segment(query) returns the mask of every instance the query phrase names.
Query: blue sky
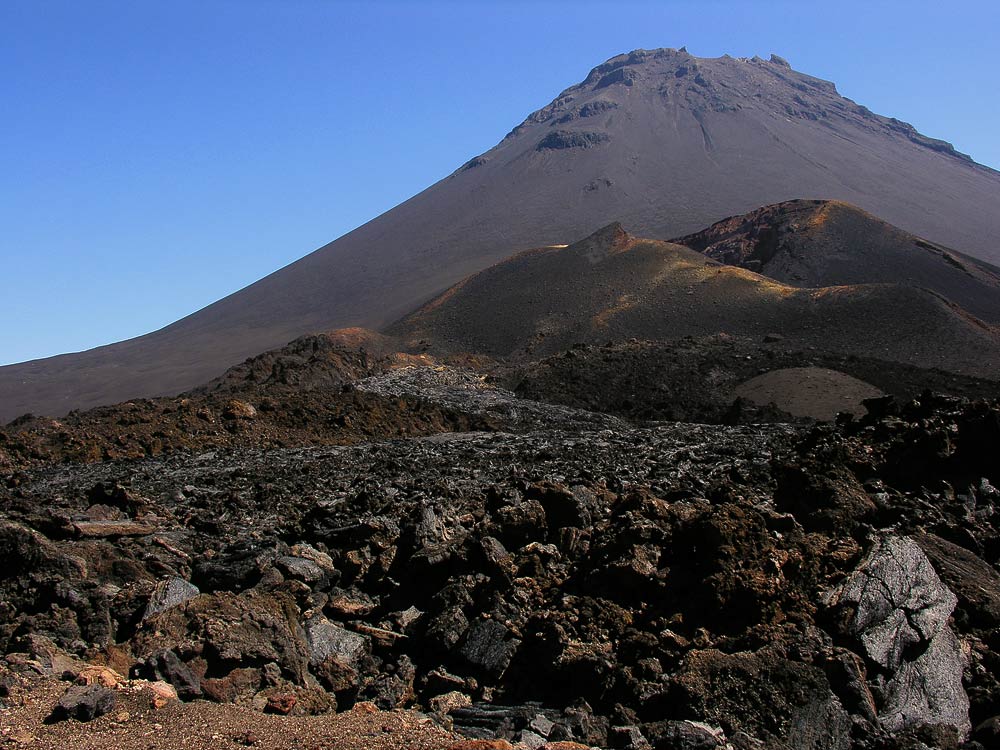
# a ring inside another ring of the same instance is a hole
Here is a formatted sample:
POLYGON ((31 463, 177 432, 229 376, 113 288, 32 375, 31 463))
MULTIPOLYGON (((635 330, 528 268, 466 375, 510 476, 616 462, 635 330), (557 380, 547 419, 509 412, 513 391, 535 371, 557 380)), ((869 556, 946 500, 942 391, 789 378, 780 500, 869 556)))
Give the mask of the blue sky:
POLYGON ((610 56, 632 49, 685 46, 696 56, 781 54, 798 70, 835 81, 842 93, 880 113, 909 121, 927 135, 947 139, 982 163, 1000 168, 998 34, 1000 9, 995 2, 907 3, 697 2, 335 2, 320 0, 87 0, 0 0, 0 296, 0 364, 102 345, 157 329, 272 272, 399 203, 497 142, 511 127, 610 56))

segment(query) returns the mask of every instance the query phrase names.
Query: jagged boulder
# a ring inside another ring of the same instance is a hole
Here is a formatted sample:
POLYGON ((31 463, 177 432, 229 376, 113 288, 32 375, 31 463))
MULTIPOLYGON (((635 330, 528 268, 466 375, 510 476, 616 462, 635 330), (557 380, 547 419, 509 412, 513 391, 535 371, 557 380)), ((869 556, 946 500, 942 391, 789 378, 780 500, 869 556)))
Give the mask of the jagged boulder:
POLYGON ((46 722, 53 723, 72 718, 82 722, 90 721, 109 712, 115 708, 117 701, 115 691, 99 685, 84 686, 80 685, 74 685, 69 688, 59 700, 48 717, 46 722))
POLYGON ((171 650, 167 649, 150 657, 146 662, 145 667, 148 675, 159 681, 167 683, 173 686, 181 700, 191 700, 201 697, 203 693, 199 676, 171 650))
POLYGON ((231 399, 225 405, 223 409, 223 418, 229 420, 236 420, 243 419, 247 420, 255 418, 257 414, 256 408, 250 404, 244 401, 236 399, 231 399))
POLYGON ((891 732, 919 725, 943 725, 952 727, 964 738, 970 730, 969 701, 961 682, 965 661, 955 635, 947 623, 958 599, 941 581, 930 561, 918 545, 911 538, 890 536, 880 539, 857 568, 829 597, 829 603, 841 614, 840 629, 842 634, 857 640, 875 671, 870 680, 876 699, 879 725, 891 732))
POLYGON ((304 684, 309 660, 309 649, 305 633, 299 621, 298 610, 290 597, 281 593, 262 593, 253 590, 237 595, 229 593, 203 594, 149 618, 129 643, 132 652, 142 660, 172 649, 185 663, 197 659, 203 664, 205 677, 224 677, 232 670, 251 664, 275 663, 282 674, 297 684, 304 684))
POLYGON ((180 604, 200 594, 199 588, 180 578, 172 577, 159 582, 153 592, 148 602, 143 615, 143 620, 180 604))
POLYGON ((310 664, 326 686, 335 693, 356 692, 360 686, 361 678, 371 650, 370 640, 366 637, 350 631, 322 617, 316 617, 306 622, 305 627, 309 648, 309 658, 310 664))

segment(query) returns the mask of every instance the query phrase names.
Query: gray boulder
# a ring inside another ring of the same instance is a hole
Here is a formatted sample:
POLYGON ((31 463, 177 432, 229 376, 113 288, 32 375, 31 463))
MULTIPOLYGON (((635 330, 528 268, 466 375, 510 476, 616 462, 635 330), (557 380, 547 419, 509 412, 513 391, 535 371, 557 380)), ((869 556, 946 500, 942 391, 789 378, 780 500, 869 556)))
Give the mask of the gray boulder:
POLYGON ((318 666, 332 657, 344 664, 357 667, 370 650, 369 642, 365 637, 347 630, 323 617, 315 617, 304 623, 310 654, 310 665, 318 666))
POLYGON ((364 676, 370 665, 370 654, 371 646, 369 638, 351 632, 321 616, 310 619, 304 624, 309 650, 309 661, 313 671, 327 689, 337 694, 339 700, 348 695, 356 694, 366 681, 364 676))
POLYGON ((958 599, 942 582, 925 554, 913 540, 903 537, 887 537, 880 540, 846 581, 829 595, 829 604, 852 611, 845 624, 846 634, 858 640, 877 672, 870 681, 877 705, 879 724, 888 731, 896 731, 917 725, 942 725, 954 727, 962 737, 967 736, 971 727, 968 714, 969 702, 962 683, 965 660, 956 637, 947 623, 958 599))
POLYGON ((309 585, 317 584, 328 577, 322 566, 313 560, 294 556, 278 557, 275 563, 286 577, 299 580, 309 585))
POLYGON ((921 724, 942 724, 953 727, 965 738, 971 729, 969 714, 969 701, 962 684, 963 657, 957 638, 950 628, 946 628, 931 640, 926 650, 913 661, 904 661, 897 672, 881 685, 881 708, 878 718, 880 724, 886 729, 893 732, 921 724))
POLYGON ((919 546, 909 538, 888 537, 881 540, 835 595, 837 603, 854 605, 855 611, 849 627, 850 634, 859 637, 869 658, 884 669, 895 670, 900 666, 905 651, 912 646, 929 642, 944 629, 958 599, 941 581, 930 562, 919 546))
POLYGON ((200 591, 197 587, 185 580, 177 577, 172 577, 159 582, 153 592, 148 602, 142 618, 144 620, 166 610, 179 605, 199 595, 200 591))

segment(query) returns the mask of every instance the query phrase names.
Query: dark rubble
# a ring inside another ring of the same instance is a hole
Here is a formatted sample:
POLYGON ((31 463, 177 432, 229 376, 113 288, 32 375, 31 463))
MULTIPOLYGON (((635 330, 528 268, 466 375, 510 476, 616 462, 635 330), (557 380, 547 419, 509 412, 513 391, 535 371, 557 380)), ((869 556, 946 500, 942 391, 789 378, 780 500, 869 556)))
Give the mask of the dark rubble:
POLYGON ((63 674, 88 661, 175 685, 182 698, 241 703, 272 713, 323 713, 369 699, 381 707, 418 706, 471 737, 502 737, 529 747, 560 739, 617 748, 901 748, 986 746, 1000 710, 1000 575, 995 509, 1000 497, 1000 409, 994 404, 928 397, 903 407, 888 399, 870 403, 870 417, 833 426, 671 424, 642 428, 451 434, 338 447, 218 451, 141 460, 39 468, 5 476, 0 527, 0 635, 6 670, 63 674))

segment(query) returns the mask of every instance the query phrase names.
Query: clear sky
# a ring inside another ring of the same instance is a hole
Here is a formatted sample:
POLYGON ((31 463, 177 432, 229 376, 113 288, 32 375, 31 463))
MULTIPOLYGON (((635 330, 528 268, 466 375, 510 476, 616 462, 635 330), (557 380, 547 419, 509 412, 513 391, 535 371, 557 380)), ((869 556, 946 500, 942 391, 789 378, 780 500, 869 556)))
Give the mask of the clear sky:
POLYGON ((647 2, 336 2, 324 0, 0 0, 0 364, 93 347, 152 331, 247 285, 396 205, 495 144, 509 129, 610 56, 637 48, 681 47, 699 56, 781 54, 798 70, 835 81, 842 93, 877 112, 909 121, 928 136, 944 138, 982 163, 1000 168, 1000 38, 1000 4, 993 2, 727 2, 707 0, 647 2))

